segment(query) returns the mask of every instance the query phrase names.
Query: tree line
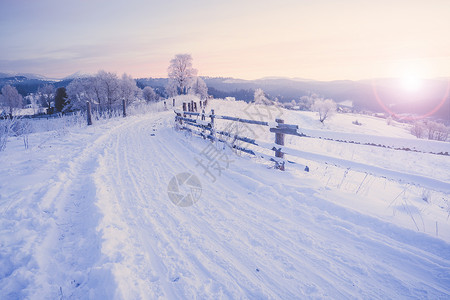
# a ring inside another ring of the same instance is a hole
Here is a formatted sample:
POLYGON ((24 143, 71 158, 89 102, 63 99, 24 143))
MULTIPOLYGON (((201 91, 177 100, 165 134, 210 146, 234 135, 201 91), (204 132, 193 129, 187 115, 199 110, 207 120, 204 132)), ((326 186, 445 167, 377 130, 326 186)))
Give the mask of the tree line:
MULTIPOLYGON (((27 100, 34 106, 44 107, 49 115, 56 112, 67 112, 86 109, 86 102, 90 102, 97 111, 111 111, 116 109, 125 101, 126 105, 142 100, 148 102, 158 101, 161 97, 161 92, 156 93, 154 89, 150 86, 138 87, 136 80, 129 75, 124 74, 120 77, 114 73, 101 70, 96 74, 88 77, 74 79, 65 87, 55 88, 54 84, 45 84, 39 87, 36 93, 29 96, 27 100)), ((169 79, 168 83, 164 88, 164 95, 170 97, 182 94, 195 94, 204 100, 208 95, 208 89, 205 83, 201 78, 197 76, 197 71, 192 64, 192 56, 189 54, 177 54, 170 62, 168 69, 168 75, 169 79)), ((17 109, 23 108, 24 104, 24 99, 13 85, 5 85, 1 90, 0 101, 0 105, 6 109, 8 115, 12 117, 14 113, 17 109)))

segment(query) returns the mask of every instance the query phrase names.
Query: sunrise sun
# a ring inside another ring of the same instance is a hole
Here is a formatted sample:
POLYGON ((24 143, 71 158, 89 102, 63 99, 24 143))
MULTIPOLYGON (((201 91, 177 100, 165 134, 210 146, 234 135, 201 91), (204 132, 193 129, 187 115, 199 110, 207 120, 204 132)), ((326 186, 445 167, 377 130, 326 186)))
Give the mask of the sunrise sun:
POLYGON ((415 92, 419 90, 421 86, 421 80, 418 75, 413 73, 408 73, 410 74, 405 74, 401 79, 401 84, 403 89, 409 92, 415 92))

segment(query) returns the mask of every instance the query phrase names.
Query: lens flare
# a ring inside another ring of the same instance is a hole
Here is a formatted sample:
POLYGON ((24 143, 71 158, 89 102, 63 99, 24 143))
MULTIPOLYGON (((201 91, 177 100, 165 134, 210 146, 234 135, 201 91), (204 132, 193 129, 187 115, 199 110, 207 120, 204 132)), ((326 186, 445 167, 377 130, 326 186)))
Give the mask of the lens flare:
POLYGON ((400 116, 396 113, 394 112, 383 102, 378 93, 377 86, 375 82, 376 81, 372 81, 372 89, 375 97, 380 106, 388 113, 392 116, 397 117, 395 118, 403 119, 411 121, 423 119, 428 117, 434 114, 443 106, 447 99, 450 93, 450 80, 448 80, 446 90, 441 100, 433 109, 422 115, 418 116, 400 116))
POLYGON ((408 74, 401 79, 401 84, 404 90, 408 92, 415 92, 419 91, 422 85, 421 79, 417 76, 414 74, 408 74))

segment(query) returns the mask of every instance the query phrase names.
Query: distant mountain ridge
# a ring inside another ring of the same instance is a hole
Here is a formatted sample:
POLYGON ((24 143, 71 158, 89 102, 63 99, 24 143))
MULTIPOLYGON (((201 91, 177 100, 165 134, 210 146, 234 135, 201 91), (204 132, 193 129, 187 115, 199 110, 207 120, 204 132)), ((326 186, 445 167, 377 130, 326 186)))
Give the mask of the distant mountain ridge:
POLYGON ((81 71, 78 71, 61 79, 62 80, 71 80, 75 79, 91 77, 93 75, 86 73, 85 73, 81 71))
MULTIPOLYGON (((316 94, 325 98, 330 98, 337 102, 352 101, 355 110, 361 111, 366 110, 376 112, 385 112, 386 107, 394 113, 407 113, 421 115, 436 110, 434 115, 450 123, 450 78, 442 78, 423 80, 420 91, 413 93, 402 90, 399 79, 391 78, 385 78, 355 81, 348 80, 320 81, 297 78, 273 77, 267 77, 255 80, 247 80, 228 77, 202 77, 209 89, 209 93, 215 97, 222 98, 230 96, 249 101, 253 99, 254 89, 261 88, 272 99, 276 98, 281 102, 289 102, 293 100, 299 100, 301 96, 316 94)), ((22 95, 37 91, 38 87, 46 83, 51 83, 57 87, 66 86, 74 79, 92 76, 79 71, 58 81, 40 75, 27 73, 0 73, 0 88, 7 83, 16 86, 22 95)), ((159 94, 164 94, 164 88, 168 82, 168 78, 137 78, 137 85, 141 88, 148 86, 155 88, 159 94)))
POLYGON ((56 81, 59 79, 52 79, 42 75, 30 73, 24 73, 6 72, 0 72, 0 79, 11 77, 25 77, 28 79, 44 80, 51 81, 56 81))

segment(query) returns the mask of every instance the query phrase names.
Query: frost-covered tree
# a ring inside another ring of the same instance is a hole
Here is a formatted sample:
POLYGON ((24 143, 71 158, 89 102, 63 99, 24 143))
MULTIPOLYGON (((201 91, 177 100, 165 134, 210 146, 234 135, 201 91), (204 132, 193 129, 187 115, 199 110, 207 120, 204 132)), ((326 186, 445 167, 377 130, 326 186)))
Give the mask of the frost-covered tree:
POLYGON ((153 88, 149 86, 147 86, 143 89, 142 93, 143 97, 146 102, 150 102, 155 101, 159 98, 158 97, 153 88))
POLYGON ((201 99, 203 100, 207 98, 208 96, 208 90, 207 86, 205 82, 202 78, 198 77, 196 77, 193 81, 190 87, 189 92, 190 94, 197 95, 201 99))
POLYGON ((135 101, 138 97, 140 94, 141 90, 137 87, 136 82, 131 76, 124 73, 120 81, 120 90, 121 98, 125 100, 127 104, 129 104, 135 101))
POLYGON ((29 103, 32 109, 33 109, 33 113, 36 114, 40 106, 39 103, 39 96, 33 93, 30 93, 30 94, 25 97, 24 96, 25 103, 29 103))
POLYGON ((273 103, 266 97, 266 96, 263 90, 259 88, 255 90, 254 95, 254 103, 256 104, 265 105, 269 105, 273 103))
POLYGON ((41 102, 42 106, 47 107, 49 110, 50 108, 55 96, 55 88, 53 85, 49 84, 45 84, 45 85, 40 87, 38 90, 38 92, 40 95, 41 102))
POLYGON ((101 70, 94 77, 80 78, 75 80, 70 83, 67 88, 67 92, 73 109, 78 109, 86 107, 86 102, 88 101, 95 105, 100 112, 106 110, 111 111, 123 96, 121 83, 118 77, 115 73, 112 73, 101 70))
POLYGON ((313 93, 309 95, 302 96, 298 102, 298 104, 301 110, 311 110, 315 100, 321 98, 316 94, 313 93))
POLYGON ((319 98, 314 101, 312 108, 313 110, 314 111, 318 112, 319 116, 319 121, 323 123, 326 119, 330 117, 336 113, 337 107, 336 103, 333 100, 329 99, 323 100, 325 99, 319 98))
POLYGON ((410 130, 411 134, 412 134, 418 138, 427 138, 430 140, 446 141, 450 133, 450 128, 441 123, 433 121, 418 121, 413 124, 410 130))
POLYGON ((80 109, 82 103, 85 103, 90 100, 90 98, 87 94, 85 90, 83 84, 83 80, 84 82, 85 78, 79 78, 74 80, 67 86, 66 90, 68 97, 70 100, 70 105, 71 109, 80 109))
POLYGON ((192 56, 189 54, 177 54, 170 62, 168 69, 168 74, 169 80, 176 88, 178 94, 187 94, 190 86, 197 75, 197 70, 193 68, 192 63, 192 56))
POLYGON ((432 121, 428 121, 427 123, 428 135, 428 139, 430 140, 445 141, 448 139, 448 134, 449 136, 450 129, 444 125, 444 124, 432 121))
POLYGON ((10 117, 12 117, 15 109, 22 108, 23 106, 23 98, 18 92, 16 88, 10 85, 5 85, 1 90, 0 101, 0 105, 8 109, 10 117))
POLYGON ((169 97, 173 97, 178 95, 178 90, 175 81, 169 79, 169 81, 165 87, 165 92, 169 97))
POLYGON ((93 108, 99 111, 107 111, 111 113, 113 109, 118 109, 122 104, 122 100, 125 100, 127 104, 131 103, 141 97, 141 89, 138 88, 135 80, 129 75, 125 74, 124 73, 120 79, 115 73, 108 72, 101 70, 95 76, 84 78, 80 78, 73 81, 67 86, 67 92, 71 105, 70 109, 84 109, 86 106, 86 102, 93 104, 93 108))
POLYGON ((411 134, 412 134, 418 138, 423 138, 425 135, 427 128, 426 129, 426 125, 423 121, 419 121, 414 123, 410 130, 411 134))
POLYGON ((86 109, 86 102, 91 102, 97 110, 102 111, 106 110, 107 106, 107 101, 104 87, 99 80, 97 76, 91 76, 93 77, 80 78, 76 79, 70 83, 67 87, 67 93, 69 98, 70 104, 70 109, 86 109))
POLYGON ((119 101, 121 97, 121 88, 118 76, 114 73, 103 71, 105 70, 100 70, 96 76, 96 88, 98 88, 98 92, 106 105, 107 111, 111 112, 114 107, 119 101))

